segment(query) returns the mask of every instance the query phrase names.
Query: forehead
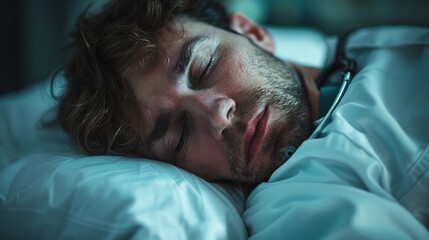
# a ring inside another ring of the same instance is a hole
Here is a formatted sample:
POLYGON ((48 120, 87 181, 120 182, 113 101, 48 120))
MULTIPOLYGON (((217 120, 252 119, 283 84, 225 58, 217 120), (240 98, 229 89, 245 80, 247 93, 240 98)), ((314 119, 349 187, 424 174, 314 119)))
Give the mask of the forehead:
POLYGON ((155 75, 162 75, 167 74, 166 69, 171 68, 177 60, 181 49, 184 43, 189 39, 198 35, 205 34, 219 35, 223 31, 213 26, 205 23, 189 20, 179 19, 171 22, 156 38, 157 44, 159 45, 159 49, 155 54, 150 56, 148 60, 144 58, 139 62, 133 65, 125 74, 127 79, 133 84, 142 80, 151 78, 155 75), (148 76, 143 78, 142 76, 148 76))
POLYGON ((152 97, 158 95, 159 91, 151 91, 154 90, 165 90, 163 84, 164 80, 169 80, 173 81, 171 74, 174 67, 181 53, 183 45, 190 39, 203 34, 219 35, 220 30, 210 25, 205 23, 187 20, 175 20, 170 23, 167 28, 156 37, 157 42, 159 45, 159 50, 148 59, 144 58, 140 61, 132 66, 125 74, 126 78, 133 90, 139 89, 144 91, 152 87, 156 87, 145 94, 140 93, 137 96, 139 103, 147 102, 147 97, 152 97), (151 84, 155 82, 158 84, 151 84))
POLYGON ((170 64, 175 63, 182 47, 185 42, 190 39, 197 36, 202 35, 215 35, 222 38, 222 30, 206 23, 196 21, 179 19, 174 21, 170 23, 166 29, 157 37, 161 50, 159 53, 159 58, 156 65, 159 67, 165 67, 165 63, 170 64), (160 64, 160 60, 164 62, 164 66, 160 64))

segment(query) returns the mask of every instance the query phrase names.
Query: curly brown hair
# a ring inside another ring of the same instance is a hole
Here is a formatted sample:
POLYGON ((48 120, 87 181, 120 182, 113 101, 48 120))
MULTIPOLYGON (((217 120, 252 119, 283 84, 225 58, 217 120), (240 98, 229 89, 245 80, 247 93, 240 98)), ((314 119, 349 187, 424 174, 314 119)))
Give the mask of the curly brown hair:
POLYGON ((110 150, 120 153, 141 155, 144 144, 140 136, 142 126, 136 124, 139 116, 137 102, 129 86, 125 80, 124 74, 127 69, 138 62, 142 63, 160 49, 157 37, 167 26, 171 21, 180 17, 205 22, 220 28, 228 29, 228 20, 224 8, 218 4, 210 1, 200 0, 114 0, 105 5, 101 12, 89 14, 86 10, 79 18, 72 33, 71 56, 64 72, 66 80, 66 90, 60 99, 57 120, 65 131, 69 134, 77 145, 87 154, 104 154, 110 150))

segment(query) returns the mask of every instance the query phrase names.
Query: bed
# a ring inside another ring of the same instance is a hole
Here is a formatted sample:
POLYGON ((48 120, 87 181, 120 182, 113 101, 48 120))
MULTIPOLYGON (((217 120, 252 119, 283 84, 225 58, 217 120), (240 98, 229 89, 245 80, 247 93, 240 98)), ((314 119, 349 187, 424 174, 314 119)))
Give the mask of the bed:
MULTIPOLYGON (((398 93, 411 87, 410 92, 429 92, 429 84, 409 85, 406 81, 394 86, 369 88, 371 79, 379 77, 381 60, 375 66, 366 68, 354 83, 345 98, 353 98, 350 104, 340 104, 333 117, 334 121, 323 130, 329 134, 324 137, 306 141, 288 161, 275 172, 267 183, 260 184, 248 196, 244 188, 238 184, 222 183, 210 183, 176 167, 149 159, 128 158, 120 156, 87 156, 79 153, 61 130, 55 127, 42 128, 40 122, 55 103, 49 93, 49 79, 18 92, 0 96, 0 239, 248 239, 366 239, 371 238, 394 239, 429 239, 428 227, 429 201, 419 193, 428 191, 429 181, 429 133, 424 116, 429 116, 429 109, 417 111, 400 103, 403 99, 391 97, 391 92, 398 93), (401 168, 418 177, 401 182, 401 168), (395 165, 390 166, 381 159, 394 159, 395 165), (381 105, 383 98, 396 105, 381 105), (381 96, 371 93, 375 91, 382 92, 381 96), (372 122, 366 121, 369 114, 372 122), (417 121, 408 116, 416 116, 417 121)), ((281 58, 316 67, 322 67, 327 53, 326 37, 313 29, 268 27, 277 47, 275 54, 281 58)), ((429 101, 427 94, 407 96, 407 103, 413 106, 429 101)), ((429 83, 428 75, 422 72, 420 81, 429 83)), ((421 51, 420 56, 429 56, 429 52, 421 51)), ((393 34, 402 37, 408 34, 393 34)), ((391 45, 397 40, 392 37, 391 45)), ((62 89, 60 84, 55 89, 62 89)))

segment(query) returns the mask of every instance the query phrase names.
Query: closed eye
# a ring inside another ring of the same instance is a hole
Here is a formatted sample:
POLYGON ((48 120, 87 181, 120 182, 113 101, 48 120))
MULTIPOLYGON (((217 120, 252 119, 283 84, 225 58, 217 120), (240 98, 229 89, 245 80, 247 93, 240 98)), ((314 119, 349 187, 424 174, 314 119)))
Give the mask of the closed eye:
POLYGON ((204 83, 204 79, 209 76, 212 70, 212 69, 216 62, 216 58, 213 56, 209 57, 211 58, 205 57, 200 57, 203 59, 199 59, 195 61, 193 69, 194 69, 190 75, 189 87, 192 89, 202 89, 201 85, 204 83))
POLYGON ((207 64, 205 68, 200 76, 199 81, 200 83, 210 72, 210 71, 215 64, 215 58, 212 56, 211 56, 208 63, 207 64))
POLYGON ((189 135, 190 125, 189 117, 187 116, 186 116, 183 122, 182 131, 180 135, 180 138, 175 149, 175 152, 178 153, 182 153, 185 145, 187 143, 189 135))

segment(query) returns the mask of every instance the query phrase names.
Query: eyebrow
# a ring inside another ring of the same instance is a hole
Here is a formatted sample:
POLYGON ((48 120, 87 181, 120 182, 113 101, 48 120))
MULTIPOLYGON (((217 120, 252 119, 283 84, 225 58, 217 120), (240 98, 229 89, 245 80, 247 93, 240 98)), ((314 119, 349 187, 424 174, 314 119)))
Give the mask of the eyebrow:
POLYGON ((172 115, 171 111, 165 110, 164 111, 160 113, 156 119, 156 122, 154 127, 149 136, 149 143, 151 147, 158 141, 163 138, 166 134, 169 126, 172 119, 172 115))
POLYGON ((189 64, 190 60, 192 57, 193 51, 196 45, 202 42, 210 37, 208 34, 200 34, 189 39, 183 44, 179 57, 173 69, 172 74, 172 79, 177 79, 184 74, 186 68, 189 64))

